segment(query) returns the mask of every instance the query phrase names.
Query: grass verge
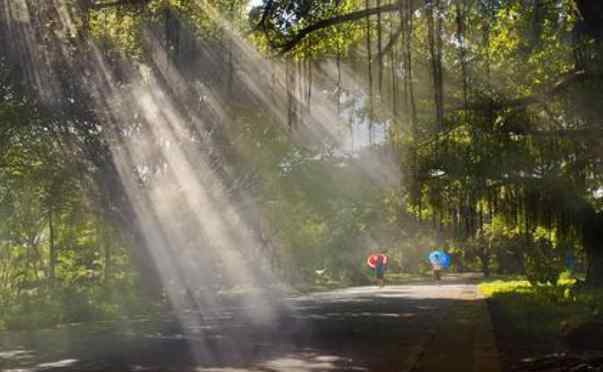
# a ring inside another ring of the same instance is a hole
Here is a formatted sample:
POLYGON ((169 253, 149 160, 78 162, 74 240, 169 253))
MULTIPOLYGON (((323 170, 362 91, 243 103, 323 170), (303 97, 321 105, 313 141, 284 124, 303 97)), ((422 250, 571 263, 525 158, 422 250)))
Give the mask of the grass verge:
POLYGON ((603 310, 603 290, 587 290, 574 288, 575 281, 565 275, 556 286, 534 286, 521 277, 496 278, 484 281, 479 286, 480 290, 487 296, 494 323, 499 348, 509 363, 514 363, 526 357, 563 351, 567 349, 563 336, 568 329, 601 317, 601 310, 603 310))

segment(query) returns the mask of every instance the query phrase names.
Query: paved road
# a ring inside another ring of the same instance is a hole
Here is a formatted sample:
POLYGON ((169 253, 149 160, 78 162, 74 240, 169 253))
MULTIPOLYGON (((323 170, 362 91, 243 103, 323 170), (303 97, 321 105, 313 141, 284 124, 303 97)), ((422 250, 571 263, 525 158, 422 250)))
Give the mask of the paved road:
POLYGON ((0 338, 0 367, 3 371, 20 372, 45 371, 61 372, 72 371, 184 371, 221 371, 225 372, 254 371, 267 372, 296 371, 377 371, 381 372, 462 371, 499 372, 487 314, 483 302, 478 298, 476 286, 463 280, 450 280, 439 286, 430 283, 382 288, 359 287, 238 307, 225 308, 212 318, 193 311, 180 314, 180 321, 165 320, 160 326, 129 322, 116 327, 81 326, 26 334, 7 334, 0 338))

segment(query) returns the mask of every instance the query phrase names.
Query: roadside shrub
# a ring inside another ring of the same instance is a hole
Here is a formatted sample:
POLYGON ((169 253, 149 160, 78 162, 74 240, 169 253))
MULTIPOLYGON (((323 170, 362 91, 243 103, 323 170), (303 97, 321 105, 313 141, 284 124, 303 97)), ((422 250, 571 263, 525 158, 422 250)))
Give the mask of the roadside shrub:
POLYGON ((597 289, 584 290, 575 287, 576 280, 571 278, 565 278, 553 285, 533 285, 527 280, 508 279, 484 282, 480 284, 479 288, 501 311, 505 319, 505 323, 518 335, 529 338, 550 337, 557 338, 561 337, 562 329, 568 325, 577 326, 600 318, 603 307, 603 289, 597 289))
POLYGON ((119 286, 120 282, 111 287, 92 286, 74 287, 41 288, 25 291, 3 299, 0 315, 0 330, 5 329, 17 330, 26 329, 39 329, 50 328, 62 324, 111 320, 127 317, 152 315, 158 304, 153 304, 139 296, 132 286, 119 286))
POLYGON ((531 284, 535 286, 539 284, 550 285, 556 285, 563 270, 564 269, 563 260, 558 251, 554 249, 551 243, 548 239, 541 238, 529 247, 525 260, 526 277, 531 284))

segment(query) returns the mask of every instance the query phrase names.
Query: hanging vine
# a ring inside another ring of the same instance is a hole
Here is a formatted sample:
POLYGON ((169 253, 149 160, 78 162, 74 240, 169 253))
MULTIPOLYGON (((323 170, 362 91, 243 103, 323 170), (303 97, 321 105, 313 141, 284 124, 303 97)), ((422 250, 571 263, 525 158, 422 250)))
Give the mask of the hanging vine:
POLYGON ((404 91, 404 108, 405 116, 410 125, 410 130, 412 138, 408 151, 411 183, 410 186, 410 192, 412 205, 415 206, 415 214, 418 220, 422 219, 421 181, 419 173, 418 155, 417 151, 416 142, 418 138, 417 117, 414 88, 413 69, 412 46, 414 30, 413 18, 414 0, 401 1, 402 40, 403 46, 403 65, 404 73, 403 77, 404 91))
POLYGON ((341 51, 339 43, 337 43, 336 52, 336 68, 337 72, 336 95, 336 109, 338 118, 341 112, 341 95, 342 91, 341 68, 341 51))
MULTIPOLYGON (((382 49, 382 17, 381 13, 377 13, 377 53, 378 75, 378 88, 379 96, 382 97, 383 87, 383 62, 384 64, 382 49)), ((376 0, 376 7, 379 8, 381 7, 381 0, 376 0)))
POLYGON ((443 128, 443 120, 444 116, 443 101, 443 88, 442 65, 442 27, 443 9, 441 0, 425 0, 425 7, 427 22, 427 43, 429 48, 431 63, 434 94, 434 102, 436 114, 436 129, 439 133, 443 128))
POLYGON ((457 38, 462 78, 463 107, 464 114, 467 115, 468 99, 468 81, 466 47, 465 41, 466 37, 465 33, 466 27, 467 0, 457 0, 456 5, 457 38))
POLYGON ((287 116, 288 126, 289 130, 293 130, 297 125, 297 102, 296 98, 297 84, 297 79, 296 68, 294 65, 295 61, 293 61, 292 57, 288 57, 285 61, 285 86, 287 94, 287 116))
POLYGON ((312 90, 313 80, 313 70, 312 61, 311 57, 308 57, 307 62, 307 86, 306 103, 308 114, 311 112, 312 90))
MULTIPOLYGON (((374 99, 373 84, 372 61, 372 48, 371 27, 370 16, 371 15, 367 14, 366 19, 366 45, 367 53, 368 75, 368 101, 369 99, 368 106, 369 106, 368 113, 368 122, 369 138, 369 142, 372 146, 374 140, 373 135, 373 108, 374 104, 373 99, 374 99)), ((365 0, 365 7, 368 9, 370 5, 369 0, 365 0)))
MULTIPOLYGON (((391 87, 391 95, 392 99, 391 103, 393 120, 395 130, 399 131, 398 124, 399 126, 398 109, 398 76, 396 68, 399 64, 398 57, 397 48, 394 46, 390 48, 389 53, 392 80, 391 87)), ((389 29, 390 42, 394 40, 395 37, 393 29, 394 29, 394 16, 389 17, 390 22, 389 29)), ((402 14, 400 11, 400 20, 402 20, 402 14)))

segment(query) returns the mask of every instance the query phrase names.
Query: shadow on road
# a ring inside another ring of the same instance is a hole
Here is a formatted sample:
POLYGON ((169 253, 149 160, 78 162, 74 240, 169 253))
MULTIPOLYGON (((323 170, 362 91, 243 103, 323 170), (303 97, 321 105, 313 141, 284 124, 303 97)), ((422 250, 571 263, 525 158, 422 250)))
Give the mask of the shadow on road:
POLYGON ((354 288, 274 301, 270 306, 277 316, 268 324, 259 324, 249 317, 247 309, 235 306, 223 309, 222 317, 208 319, 199 312, 188 312, 186 316, 196 321, 184 324, 203 324, 199 327, 182 327, 182 320, 164 319, 160 324, 141 321, 96 325, 83 325, 35 332, 6 334, 1 338, 0 366, 3 371, 17 372, 50 371, 55 372, 80 371, 284 371, 398 371, 437 330, 449 308, 471 300, 457 300, 460 294, 475 290, 475 286, 467 285, 467 278, 449 278, 441 286, 425 283, 379 289, 372 287, 354 288))

